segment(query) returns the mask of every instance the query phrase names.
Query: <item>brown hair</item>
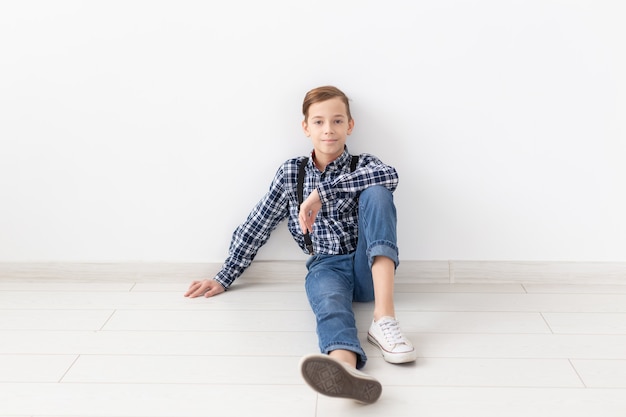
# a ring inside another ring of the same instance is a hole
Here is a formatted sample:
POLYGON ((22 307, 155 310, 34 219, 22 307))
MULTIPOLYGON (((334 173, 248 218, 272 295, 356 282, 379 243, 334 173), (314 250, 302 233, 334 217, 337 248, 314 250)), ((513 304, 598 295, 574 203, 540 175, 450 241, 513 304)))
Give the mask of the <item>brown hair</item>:
POLYGON ((348 97, 340 90, 333 86, 323 86, 311 90, 306 94, 303 103, 302 110, 304 117, 304 121, 306 122, 308 118, 308 112, 311 105, 316 103, 321 102, 338 97, 345 103, 348 119, 348 120, 352 120, 352 116, 351 116, 348 97))

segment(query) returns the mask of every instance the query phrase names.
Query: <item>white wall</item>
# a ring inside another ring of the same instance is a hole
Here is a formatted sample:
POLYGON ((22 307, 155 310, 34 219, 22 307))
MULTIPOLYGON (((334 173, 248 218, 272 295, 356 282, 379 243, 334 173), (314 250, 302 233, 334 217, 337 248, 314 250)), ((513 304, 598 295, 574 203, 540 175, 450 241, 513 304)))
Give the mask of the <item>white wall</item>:
MULTIPOLYGON (((0 7, 0 261, 222 261, 233 230, 265 191, 278 165, 287 158, 308 153, 311 147, 300 128, 302 98, 308 89, 324 84, 335 84, 351 96, 356 128, 348 143, 352 152, 372 152, 399 170, 401 181, 396 197, 399 212, 401 257, 405 260, 539 260, 626 261, 626 6, 620 0, 434 1, 237 1, 2 1, 0 7)), ((264 259, 303 259, 283 226, 258 256, 264 259)))

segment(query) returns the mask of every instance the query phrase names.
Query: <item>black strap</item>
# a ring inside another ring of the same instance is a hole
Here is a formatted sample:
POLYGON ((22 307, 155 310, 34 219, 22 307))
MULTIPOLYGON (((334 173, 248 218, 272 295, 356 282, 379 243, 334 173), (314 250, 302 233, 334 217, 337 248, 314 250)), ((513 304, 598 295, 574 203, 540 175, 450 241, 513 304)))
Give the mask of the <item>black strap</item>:
MULTIPOLYGON (((306 166, 308 162, 308 157, 304 157, 299 163, 297 182, 298 214, 303 200, 304 184, 305 172, 306 166)), ((313 247, 309 232, 307 231, 304 235, 304 239, 306 248, 310 255, 313 255, 313 247)), ((350 172, 355 171, 359 160, 359 155, 352 155, 350 165, 350 172)))
POLYGON ((354 172, 357 166, 359 160, 359 156, 358 155, 355 155, 351 156, 350 172, 354 172))
POLYGON ((299 162, 299 167, 297 181, 297 189, 298 207, 298 211, 300 210, 300 206, 303 201, 303 192, 305 172, 305 169, 308 162, 308 158, 306 157, 299 162))
MULTIPOLYGON (((305 169, 308 162, 308 158, 306 157, 300 161, 299 166, 297 184, 298 212, 300 212, 300 207, 303 201, 303 193, 304 185, 305 169)), ((311 239, 308 230, 304 234, 304 239, 307 251, 311 255, 313 255, 313 248, 311 239)))

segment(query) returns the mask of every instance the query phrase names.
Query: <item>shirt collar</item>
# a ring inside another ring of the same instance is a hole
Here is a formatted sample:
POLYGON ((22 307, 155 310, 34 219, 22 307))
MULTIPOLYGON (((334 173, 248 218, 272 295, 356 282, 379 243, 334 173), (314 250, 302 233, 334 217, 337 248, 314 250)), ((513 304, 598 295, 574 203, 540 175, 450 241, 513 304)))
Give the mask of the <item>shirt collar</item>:
MULTIPOLYGON (((332 162, 328 164, 325 171, 341 171, 343 167, 350 164, 350 155, 347 146, 344 146, 344 150, 342 154, 332 162)), ((311 153, 311 157, 309 158, 309 162, 310 166, 315 167, 314 161, 315 151, 314 149, 311 153)))

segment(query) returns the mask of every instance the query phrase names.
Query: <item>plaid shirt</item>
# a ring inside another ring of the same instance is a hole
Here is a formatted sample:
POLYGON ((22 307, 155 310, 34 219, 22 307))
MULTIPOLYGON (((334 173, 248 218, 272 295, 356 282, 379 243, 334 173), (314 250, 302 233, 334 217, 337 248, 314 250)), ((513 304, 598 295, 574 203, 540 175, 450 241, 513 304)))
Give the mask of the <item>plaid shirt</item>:
MULTIPOLYGON (((381 185, 394 192, 398 183, 398 175, 394 168, 384 164, 375 156, 361 153, 356 170, 350 173, 350 161, 351 157, 346 148, 341 156, 329 164, 322 173, 314 166, 312 153, 306 166, 304 186, 304 200, 317 187, 322 207, 316 218, 311 236, 314 253, 327 255, 352 253, 356 250, 358 231, 358 196, 361 191, 373 185, 381 185)), ((299 157, 288 160, 278 169, 267 193, 257 204, 243 223, 237 227, 232 236, 228 257, 215 278, 226 289, 238 278, 251 263, 260 247, 267 242, 271 233, 282 220, 288 217, 288 229, 296 242, 304 252, 308 254, 298 220, 297 179, 299 162, 305 157, 299 157)))

